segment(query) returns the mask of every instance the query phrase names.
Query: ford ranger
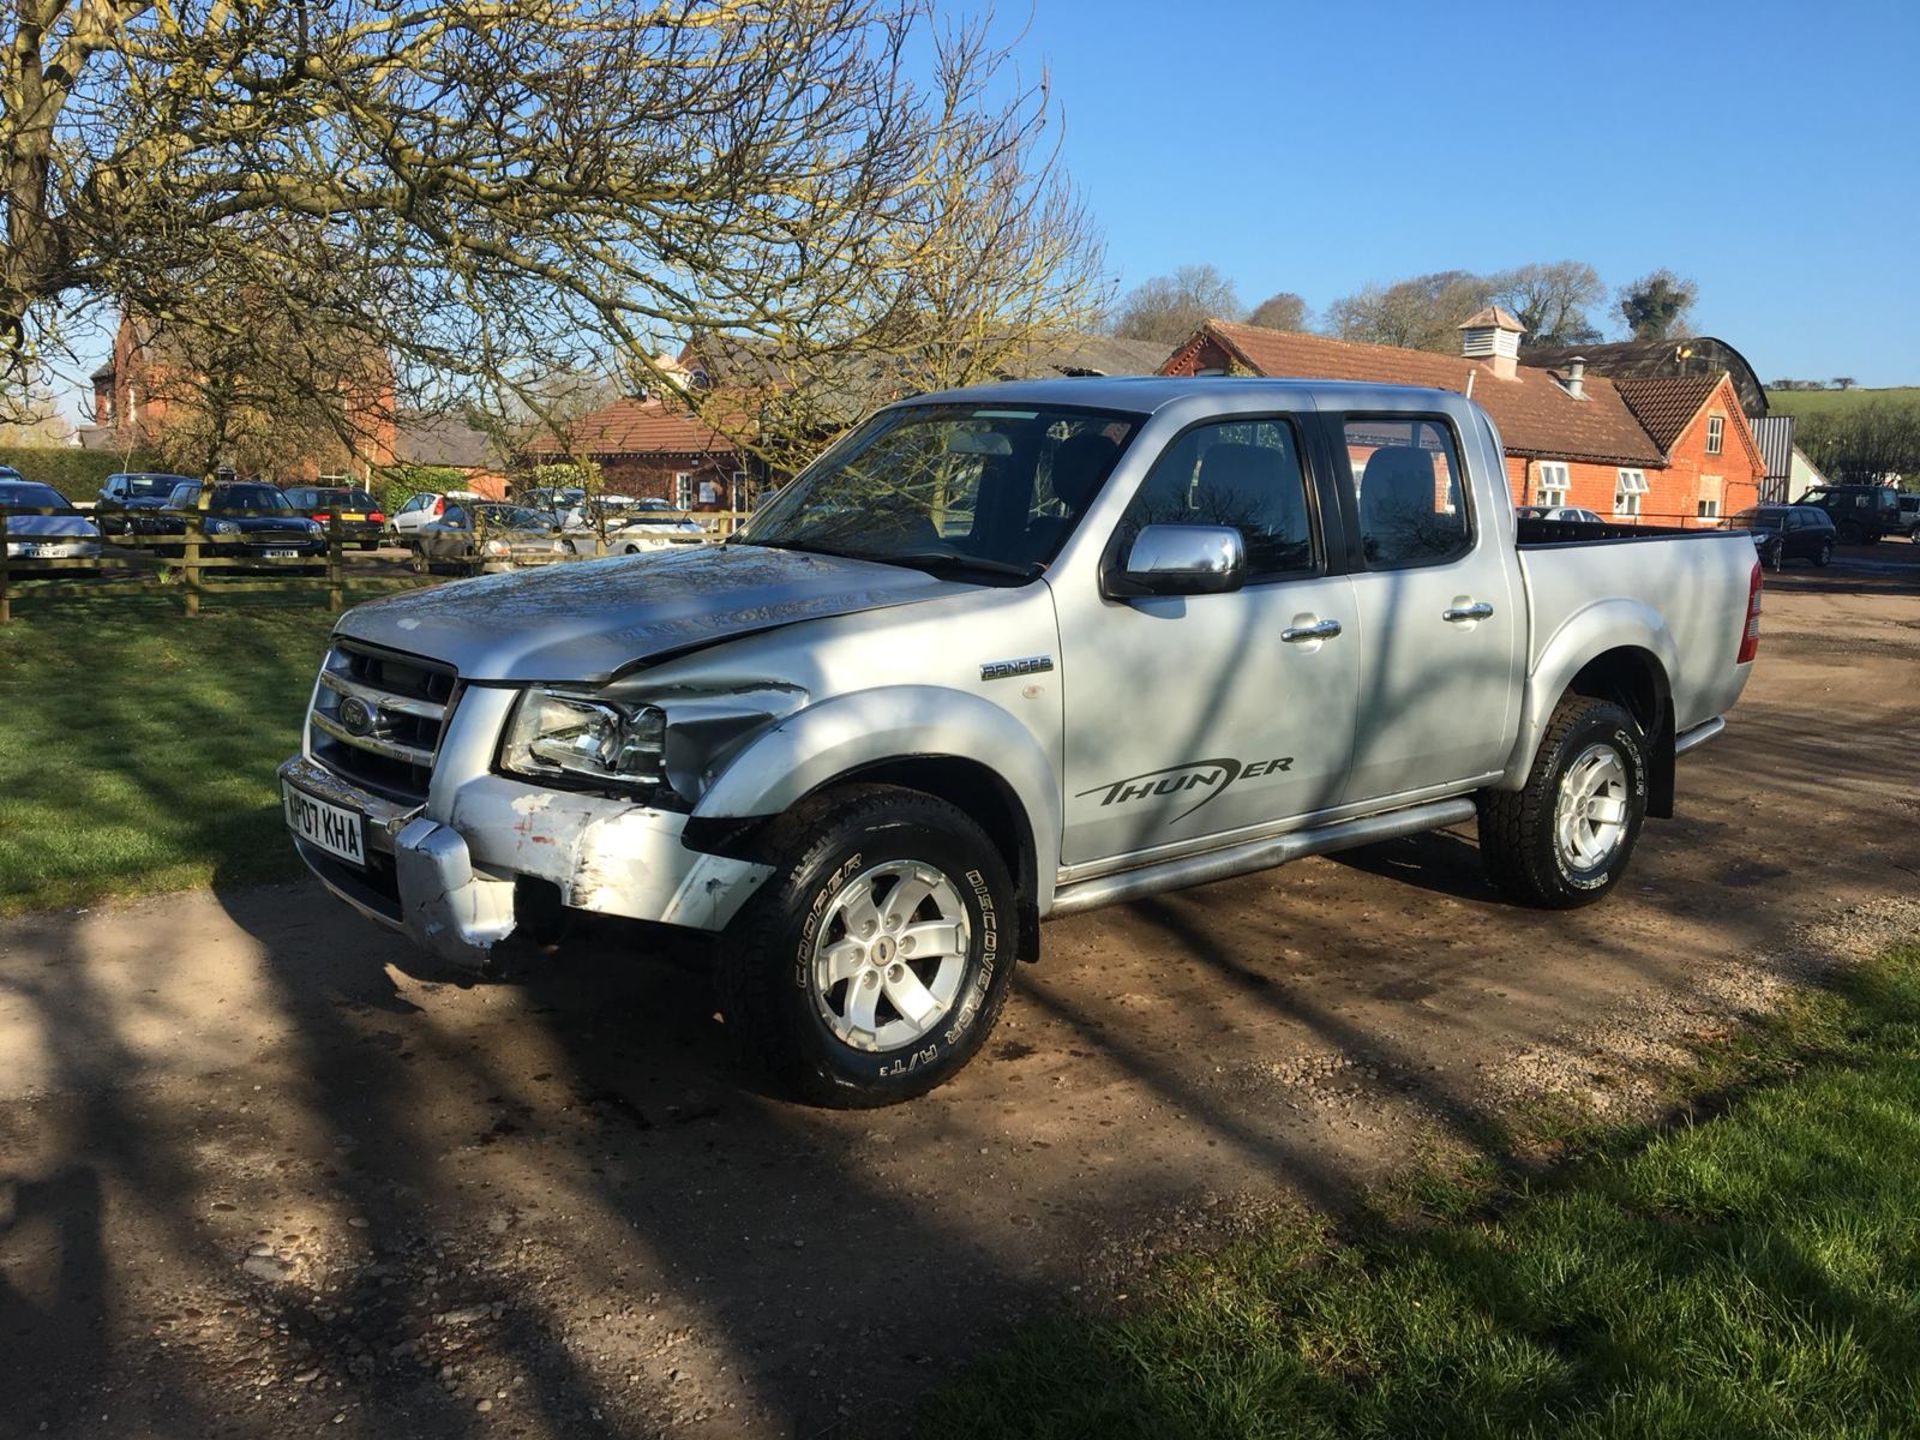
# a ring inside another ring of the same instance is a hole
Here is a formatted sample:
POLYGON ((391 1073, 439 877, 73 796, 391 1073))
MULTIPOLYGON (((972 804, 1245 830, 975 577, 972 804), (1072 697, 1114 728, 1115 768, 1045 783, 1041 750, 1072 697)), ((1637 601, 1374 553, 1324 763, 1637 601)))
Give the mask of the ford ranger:
POLYGON ((1489 878, 1516 901, 1557 908, 1594 902, 1620 880, 1645 818, 1673 813, 1676 757, 1717 733, 1746 681, 1758 641, 1760 570, 1747 535, 1515 518, 1499 439, 1488 415, 1460 394, 1350 383, 1150 378, 1012 383, 920 397, 880 411, 787 485, 727 544, 452 583, 358 607, 340 619, 312 695, 302 751, 281 768, 286 818, 301 856, 336 896, 444 957, 479 967, 514 929, 575 910, 654 922, 712 936, 722 1015, 738 1045, 806 1099, 844 1107, 892 1103, 940 1084, 977 1052, 1007 997, 1014 961, 1037 957, 1040 921, 1356 845, 1474 821, 1489 878))

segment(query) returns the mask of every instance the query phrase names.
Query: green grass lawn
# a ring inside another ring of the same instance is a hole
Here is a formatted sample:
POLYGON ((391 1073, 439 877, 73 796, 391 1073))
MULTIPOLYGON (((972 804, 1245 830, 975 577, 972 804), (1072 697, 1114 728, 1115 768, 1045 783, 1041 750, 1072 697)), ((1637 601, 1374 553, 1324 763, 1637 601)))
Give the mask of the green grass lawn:
POLYGON ((17 603, 15 623, 0 628, 0 914, 73 905, 101 898, 203 885, 281 879, 298 872, 280 820, 275 766, 298 748, 301 718, 333 618, 316 604, 263 600, 212 607, 198 620, 182 619, 177 595, 17 603))
POLYGON ((1872 389, 1805 391, 1767 391, 1770 410, 1774 413, 1805 417, 1820 414, 1848 411, 1880 401, 1908 405, 1920 402, 1920 387, 1909 386, 1872 389))
POLYGON ((1022 1334, 925 1406, 915 1433, 932 1437, 1551 1436, 1884 1436, 1920 1434, 1920 948, 1847 979, 1772 1028, 1765 1062, 1777 1079, 1740 1092, 1723 1113, 1684 1127, 1611 1145, 1531 1191, 1476 1192, 1468 1212, 1361 1225, 1360 1238, 1336 1241, 1305 1221, 1260 1242, 1174 1266, 1128 1314, 1060 1321, 1022 1334))

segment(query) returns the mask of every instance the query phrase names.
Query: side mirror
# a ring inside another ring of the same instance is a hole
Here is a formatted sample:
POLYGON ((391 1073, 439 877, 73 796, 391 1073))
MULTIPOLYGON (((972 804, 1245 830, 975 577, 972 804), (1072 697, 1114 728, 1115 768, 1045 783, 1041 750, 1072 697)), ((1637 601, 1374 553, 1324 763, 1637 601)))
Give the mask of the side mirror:
POLYGON ((1224 593, 1239 589, 1245 582, 1245 555, 1241 531, 1231 526, 1157 524, 1144 527, 1134 541, 1123 570, 1111 579, 1110 592, 1118 596, 1190 595, 1224 593))

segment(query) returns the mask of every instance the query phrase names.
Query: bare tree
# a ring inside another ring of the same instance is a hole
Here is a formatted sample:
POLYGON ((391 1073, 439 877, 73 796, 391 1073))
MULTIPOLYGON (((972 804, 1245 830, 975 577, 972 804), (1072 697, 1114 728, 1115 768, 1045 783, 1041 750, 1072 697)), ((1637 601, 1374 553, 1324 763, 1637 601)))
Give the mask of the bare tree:
POLYGON ((1697 283, 1679 276, 1669 269, 1662 268, 1645 275, 1621 288, 1618 294, 1618 311, 1634 339, 1681 338, 1689 333, 1689 316, 1698 294, 1697 283))
POLYGON ((1304 331, 1310 328, 1310 313, 1302 297, 1292 292, 1278 292, 1256 306, 1249 317, 1249 323, 1266 328, 1285 331, 1304 331))
POLYGON ((1216 267, 1208 263, 1181 266, 1170 275, 1155 276, 1133 289, 1121 301, 1111 329, 1119 336, 1172 344, 1185 340, 1209 318, 1237 320, 1245 313, 1233 285, 1216 267))
POLYGON ((1839 376, 1832 379, 1831 383, 1834 388, 1843 391, 1853 388, 1857 382, 1855 378, 1850 376, 1839 376))
POLYGON ((1336 301, 1327 309, 1327 328, 1339 338, 1407 348, 1447 352, 1459 349, 1458 326, 1473 312, 1490 302, 1490 282, 1467 271, 1452 270, 1417 276, 1385 286, 1374 284, 1336 301))
POLYGON ((684 388, 684 377, 672 376, 664 394, 688 404, 712 427, 775 471, 790 472, 864 412, 899 395, 956 387, 1027 372, 1040 354, 1071 345, 1097 323, 1106 298, 1101 249, 1091 218, 1058 163, 1056 118, 1044 85, 1020 90, 1012 82, 1010 52, 991 43, 985 20, 944 26, 934 39, 932 137, 921 180, 904 201, 891 250, 876 255, 868 309, 773 328, 770 338, 706 336, 708 346, 727 353, 734 364, 707 387, 684 388), (996 107, 987 102, 990 91, 1014 95, 996 107))
POLYGON ((1588 311, 1605 300, 1608 290, 1595 268, 1583 262, 1565 260, 1557 262, 1525 264, 1487 277, 1490 300, 1512 312, 1526 329, 1526 344, 1554 346, 1595 343, 1602 334, 1592 322, 1588 311))
POLYGON ((11 414, 0 416, 0 446, 65 446, 75 429, 59 412, 55 399, 43 386, 35 385, 25 388, 11 414))
POLYGON ((321 0, 289 5, 154 5, 145 0, 38 0, 8 6, 0 25, 0 197, 8 243, 0 253, 0 373, 18 394, 40 362, 61 357, 77 318, 105 299, 163 324, 192 319, 204 288, 238 291, 287 320, 319 306, 338 330, 368 337, 391 357, 404 390, 476 374, 512 389, 548 371, 603 362, 646 374, 665 339, 705 327, 768 336, 846 336, 890 322, 901 297, 900 269, 936 246, 930 176, 953 128, 945 85, 931 94, 911 81, 906 56, 926 15, 917 0, 737 0, 641 7, 624 0, 412 0, 321 0), (312 259, 324 250, 334 272, 316 276, 312 259))

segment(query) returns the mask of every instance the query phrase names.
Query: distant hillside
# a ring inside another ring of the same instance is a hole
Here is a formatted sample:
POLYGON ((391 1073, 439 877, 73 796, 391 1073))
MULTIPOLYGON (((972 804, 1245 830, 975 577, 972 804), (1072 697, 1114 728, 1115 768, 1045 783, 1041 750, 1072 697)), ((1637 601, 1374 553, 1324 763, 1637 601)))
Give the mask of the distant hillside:
POLYGON ((1905 404, 1920 404, 1920 386, 1877 388, 1856 388, 1848 390, 1790 391, 1769 390, 1767 394, 1770 408, 1773 413, 1803 416, 1854 409, 1880 399, 1905 404))

